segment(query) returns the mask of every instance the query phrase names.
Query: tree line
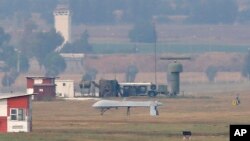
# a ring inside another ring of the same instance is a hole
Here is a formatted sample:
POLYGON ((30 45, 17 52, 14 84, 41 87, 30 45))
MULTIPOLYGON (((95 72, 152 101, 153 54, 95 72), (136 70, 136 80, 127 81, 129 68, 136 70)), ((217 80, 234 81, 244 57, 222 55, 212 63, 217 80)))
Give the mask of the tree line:
MULTIPOLYGON (((64 39, 60 34, 56 33, 55 29, 51 29, 50 31, 46 32, 29 32, 29 30, 25 30, 24 34, 26 35, 21 40, 19 46, 14 46, 9 43, 11 36, 7 33, 0 26, 0 71, 4 72, 4 76, 2 79, 2 84, 5 86, 9 86, 13 83, 20 73, 24 73, 28 71, 30 66, 29 61, 30 58, 35 58, 38 62, 41 68, 45 68, 45 76, 56 76, 65 70, 66 66, 65 60, 63 58, 59 53, 55 52, 55 49, 63 43, 64 39)), ((86 30, 82 35, 80 39, 70 44, 65 45, 66 52, 73 53, 79 53, 79 49, 82 53, 87 53, 92 51, 91 46, 88 41, 89 36, 86 30), (71 47, 75 50, 72 52, 68 49, 71 47)), ((250 73, 250 52, 249 50, 244 59, 242 71, 242 75, 249 79, 250 73)), ((126 81, 131 82, 135 80, 138 70, 135 65, 129 65, 126 71, 126 81)), ((213 66, 209 66, 205 72, 210 82, 213 82, 216 75, 220 68, 213 66)), ((83 80, 93 80, 98 72, 97 70, 91 68, 87 70, 83 77, 83 80)))
POLYGON ((51 29, 50 31, 46 32, 35 32, 37 33, 29 32, 31 33, 26 32, 22 39, 19 46, 10 45, 10 41, 11 37, 8 33, 5 32, 3 28, 0 27, 0 63, 1 61, 0 67, 0 71, 4 72, 4 77, 2 78, 2 82, 3 86, 9 86, 14 83, 17 77, 22 73, 26 73, 29 69, 30 65, 29 64, 29 58, 36 58, 41 68, 45 68, 45 76, 56 76, 65 70, 66 64, 63 58, 60 54, 54 51, 55 49, 63 43, 64 39, 60 34, 56 33, 55 29, 51 29))
POLYGON ((58 4, 67 4, 73 13, 72 18, 74 24, 103 24, 126 23, 133 23, 133 24, 150 20, 155 16, 159 22, 168 22, 169 20, 166 16, 173 15, 184 15, 188 17, 185 22, 190 23, 215 24, 223 23, 228 24, 236 22, 246 22, 250 20, 249 14, 250 12, 250 7, 239 11, 239 6, 236 0, 199 0, 201 1, 193 0, 125 0, 59 0, 0 0, 0 19, 15 17, 20 20, 26 19, 31 17, 32 13, 41 13, 42 18, 46 19, 49 23, 53 23, 53 11, 58 4))

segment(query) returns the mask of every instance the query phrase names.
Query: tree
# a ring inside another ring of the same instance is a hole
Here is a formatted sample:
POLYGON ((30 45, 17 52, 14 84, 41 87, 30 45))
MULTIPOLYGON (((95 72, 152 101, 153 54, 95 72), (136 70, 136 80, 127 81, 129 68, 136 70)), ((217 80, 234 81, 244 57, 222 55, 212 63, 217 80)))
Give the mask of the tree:
POLYGON ((248 52, 244 59, 242 71, 242 75, 250 80, 250 50, 248 50, 248 52))
MULTIPOLYGON (((231 22, 235 19, 237 12, 238 5, 236 0, 172 0, 67 0, 67 3, 74 14, 72 16, 72 20, 77 24, 111 24, 115 22, 115 18, 112 13, 117 10, 123 11, 124 15, 122 21, 129 23, 133 23, 142 22, 146 20, 150 20, 155 15, 161 18, 167 15, 186 15, 190 13, 192 22, 206 23, 231 22)), ((43 19, 44 19, 49 23, 53 23, 53 11, 57 5, 62 3, 62 0, 0 0, 0 19, 14 18, 24 21, 31 17, 32 13, 39 13, 43 19)))
POLYGON ((3 79, 2 77, 2 82, 3 86, 9 86, 13 84, 18 76, 20 72, 25 72, 28 70, 29 66, 28 58, 22 55, 21 53, 14 49, 14 47, 9 45, 10 35, 8 34, 0 27, 0 60, 4 62, 4 66, 2 69, 5 73, 3 79))
POLYGON ((61 34, 57 33, 55 29, 53 29, 48 32, 43 32, 37 33, 35 38, 34 45, 34 52, 33 50, 34 55, 38 61, 40 66, 42 66, 45 62, 45 58, 49 53, 54 52, 55 49, 62 44, 64 40, 61 34))
MULTIPOLYGON (((85 23, 90 24, 107 24, 114 23, 115 19, 112 13, 116 10, 120 9, 120 10, 124 11, 124 20, 127 22, 133 23, 138 21, 147 20, 151 19, 152 15, 155 15, 155 11, 168 10, 168 8, 164 7, 165 3, 162 2, 163 0, 158 1, 154 0, 94 0, 67 0, 66 4, 69 4, 70 8, 74 14, 72 16, 72 20, 77 24, 85 23)), ((0 0, 0 18, 5 19, 15 17, 20 19, 24 19, 24 21, 31 17, 32 13, 39 13, 43 19, 44 19, 49 23, 53 23, 53 11, 58 4, 62 4, 62 0, 0 0)))
POLYGON ((216 76, 218 71, 217 67, 213 66, 209 66, 206 70, 206 74, 209 81, 210 82, 214 82, 214 80, 216 76))
POLYGON ((242 23, 246 23, 244 22, 248 23, 250 19, 249 15, 250 13, 250 9, 246 9, 246 10, 239 12, 238 21, 242 23))
POLYGON ((0 48, 4 43, 8 43, 10 39, 10 35, 6 33, 5 32, 3 28, 1 26, 0 28, 0 48))
POLYGON ((129 65, 126 72, 126 82, 134 82, 135 79, 138 72, 138 70, 136 66, 134 65, 129 65))
POLYGON ((64 59, 60 54, 53 52, 52 52, 47 55, 46 56, 44 60, 44 65, 46 72, 45 76, 51 76, 55 77, 56 76, 62 72, 66 69, 66 64, 64 59))
POLYGON ((92 45, 90 45, 89 40, 89 34, 87 30, 86 29, 82 35, 81 35, 80 39, 75 41, 76 42, 70 43, 64 44, 66 45, 62 48, 61 52, 70 53, 87 53, 92 52, 92 45))
MULTIPOLYGON (((0 26, 0 60, 4 61, 5 64, 4 71, 9 72, 7 71, 14 70, 18 71, 22 72, 26 72, 28 70, 29 66, 29 62, 27 57, 22 54, 22 52, 17 51, 14 47, 9 45, 10 35, 4 32, 4 31, 0 26)), ((18 73, 20 72, 16 72, 18 73)))
POLYGON ((20 53, 19 56, 20 57, 16 59, 19 59, 19 63, 18 61, 19 64, 16 65, 19 65, 20 69, 21 70, 19 71, 24 73, 28 71, 30 66, 29 61, 30 60, 26 57, 28 56, 26 56, 22 53, 20 53))
POLYGON ((10 71, 12 72, 5 72, 5 73, 2 79, 2 85, 6 87, 10 87, 11 85, 15 83, 15 81, 19 74, 15 71, 10 71))
MULTIPOLYGON (((48 22, 48 23, 53 24, 54 18, 53 14, 52 14, 56 7, 59 3, 59 0, 29 0, 30 6, 30 11, 33 13, 38 13, 42 15, 40 16, 48 22)), ((27 7, 26 5, 25 9, 27 7)))
POLYGON ((0 60, 3 60, 5 62, 5 66, 4 70, 6 71, 10 71, 12 69, 16 70, 17 73, 23 72, 27 72, 29 68, 29 60, 25 55, 24 56, 22 52, 18 52, 20 51, 14 49, 14 47, 10 46, 5 46, 3 52, 0 52, 1 59, 0 60))
POLYGON ((12 1, 6 0, 1 0, 0 3, 0 16, 1 18, 5 18, 13 16, 15 16, 15 14, 17 14, 16 17, 20 19, 24 19, 25 18, 30 17, 31 14, 30 9, 30 5, 31 7, 29 0, 21 0, 23 1, 17 0, 10 0, 12 1))
POLYGON ((92 68, 89 69, 88 68, 82 78, 82 81, 91 81, 96 79, 96 76, 98 72, 96 69, 92 68))
POLYGON ((31 17, 32 13, 39 13, 43 19, 46 19, 48 23, 53 23, 53 11, 57 5, 59 0, 1 0, 0 3, 0 18, 2 19, 14 17, 17 18, 17 22, 21 20, 25 22, 27 19, 31 17))
POLYGON ((112 13, 115 8, 114 6, 117 2, 117 0, 107 0, 103 1, 97 0, 75 0, 73 1, 69 1, 73 13, 72 19, 77 23, 88 23, 92 24, 109 23, 114 21, 114 19, 112 15, 112 13))
POLYGON ((122 3, 126 6, 125 9, 125 19, 127 22, 138 23, 142 23, 146 21, 151 21, 153 14, 154 16, 159 7, 157 7, 157 4, 159 4, 159 1, 153 0, 128 0, 125 2, 122 3))
POLYGON ((37 37, 36 39, 37 33, 33 32, 33 30, 37 29, 37 25, 32 21, 27 21, 27 22, 24 26, 24 31, 21 36, 18 43, 18 48, 22 53, 23 54, 28 57, 30 58, 34 56, 34 52, 37 41, 37 37))
POLYGON ((145 22, 143 23, 139 23, 135 24, 132 30, 130 30, 129 35, 130 41, 134 42, 138 42, 153 43, 157 41, 157 36, 154 24, 153 24, 149 22, 145 22))

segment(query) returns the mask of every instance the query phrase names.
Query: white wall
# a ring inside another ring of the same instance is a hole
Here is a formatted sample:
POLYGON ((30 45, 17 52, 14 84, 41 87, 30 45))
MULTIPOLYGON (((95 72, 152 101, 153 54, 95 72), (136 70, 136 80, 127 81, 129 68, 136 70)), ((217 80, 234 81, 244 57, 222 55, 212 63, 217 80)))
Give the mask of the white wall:
POLYGON ((29 94, 33 94, 34 93, 34 89, 32 88, 27 88, 26 93, 29 94))
POLYGON ((27 117, 24 118, 27 120, 23 121, 11 121, 9 116, 7 119, 7 132, 30 132, 30 126, 29 122, 31 122, 28 120, 31 120, 27 117))
POLYGON ((56 31, 61 33, 64 38, 64 42, 63 44, 65 44, 67 42, 71 42, 71 18, 70 11, 67 11, 66 9, 65 14, 60 14, 56 12, 55 11, 54 17, 55 15, 54 19, 55 17, 55 27, 56 31))
POLYGON ((6 99, 2 99, 1 101, 0 99, 0 116, 5 116, 6 118, 7 114, 7 100, 6 99))
POLYGON ((56 87, 56 92, 57 96, 61 97, 65 97, 72 98, 74 97, 74 81, 72 80, 57 80, 55 81, 56 87))
POLYGON ((34 84, 42 84, 43 82, 43 80, 41 79, 34 79, 34 84))

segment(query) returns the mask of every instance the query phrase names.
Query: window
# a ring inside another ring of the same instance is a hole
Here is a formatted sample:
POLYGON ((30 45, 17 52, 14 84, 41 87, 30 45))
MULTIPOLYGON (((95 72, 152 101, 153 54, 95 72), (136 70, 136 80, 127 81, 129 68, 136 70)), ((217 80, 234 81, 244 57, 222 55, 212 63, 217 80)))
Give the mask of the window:
POLYGON ((11 119, 12 120, 24 121, 25 119, 25 109, 20 109, 22 108, 18 109, 11 109, 10 113, 11 119))
POLYGON ((24 109, 18 109, 18 121, 22 121, 25 120, 24 113, 24 109))
POLYGON ((11 109, 11 120, 17 120, 17 109, 11 109))
POLYGON ((139 92, 137 93, 146 93, 147 89, 147 86, 139 86, 139 91, 138 89, 139 92))

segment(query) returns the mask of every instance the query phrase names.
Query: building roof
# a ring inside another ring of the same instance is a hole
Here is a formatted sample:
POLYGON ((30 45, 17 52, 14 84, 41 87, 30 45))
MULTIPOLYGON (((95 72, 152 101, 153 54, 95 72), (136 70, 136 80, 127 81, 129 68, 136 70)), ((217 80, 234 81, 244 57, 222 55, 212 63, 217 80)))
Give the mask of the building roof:
POLYGON ((54 84, 35 84, 32 86, 56 86, 56 84, 52 83, 54 84))
POLYGON ((56 79, 60 77, 53 77, 39 76, 26 76, 26 78, 36 79, 39 78, 37 79, 45 78, 52 79, 56 79))
POLYGON ((0 101, 2 99, 6 99, 11 98, 25 96, 34 95, 36 94, 19 93, 0 93, 0 101))
POLYGON ((122 82, 118 84, 125 86, 127 85, 130 86, 146 85, 149 86, 153 84, 154 83, 148 82, 122 82))
POLYGON ((68 80, 59 79, 55 80, 55 82, 74 82, 74 80, 68 80))
POLYGON ((85 56, 85 54, 81 53, 60 53, 61 56, 65 58, 70 58, 74 59, 79 58, 84 58, 85 56))

